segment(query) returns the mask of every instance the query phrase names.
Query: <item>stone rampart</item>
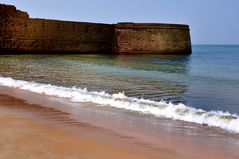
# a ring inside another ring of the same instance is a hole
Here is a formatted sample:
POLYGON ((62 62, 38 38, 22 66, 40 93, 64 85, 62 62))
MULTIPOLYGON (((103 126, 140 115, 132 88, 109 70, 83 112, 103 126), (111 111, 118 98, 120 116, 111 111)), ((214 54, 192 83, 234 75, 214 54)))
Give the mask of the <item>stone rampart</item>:
POLYGON ((0 4, 0 53, 16 52, 15 53, 21 52, 25 53, 44 52, 48 53, 52 52, 57 53, 133 53, 151 53, 170 54, 168 53, 177 54, 187 54, 191 53, 191 44, 189 30, 188 25, 164 24, 127 23, 109 24, 102 24, 82 22, 74 22, 54 20, 29 18, 29 15, 25 12, 17 10, 15 6, 6 5, 0 4))
POLYGON ((165 24, 161 24, 157 23, 157 24, 151 23, 153 24, 147 23, 149 24, 141 23, 120 23, 115 25, 115 33, 114 44, 115 44, 113 48, 115 52, 134 53, 156 53, 160 52, 162 54, 168 54, 172 53, 183 54, 191 54, 191 43, 189 31, 189 25, 165 24))
POLYGON ((25 13, 20 14, 21 12, 15 9, 11 5, 7 11, 6 7, 2 12, 1 8, 5 8, 1 6, 0 10, 5 16, 1 18, 0 22, 1 26, 0 34, 1 36, 1 50, 12 51, 24 51, 51 52, 103 52, 108 53, 112 51, 112 41, 114 25, 102 24, 79 22, 70 22, 54 20, 36 19, 28 18, 28 16, 21 16, 25 13))

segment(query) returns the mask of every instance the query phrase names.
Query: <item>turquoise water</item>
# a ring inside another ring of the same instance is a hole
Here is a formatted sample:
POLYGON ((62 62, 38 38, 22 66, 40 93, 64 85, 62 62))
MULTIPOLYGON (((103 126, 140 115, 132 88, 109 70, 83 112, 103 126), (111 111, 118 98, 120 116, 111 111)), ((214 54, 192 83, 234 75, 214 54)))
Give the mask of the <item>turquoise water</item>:
POLYGON ((27 81, 34 81, 38 83, 50 84, 58 86, 70 87, 74 86, 84 88, 86 87, 89 91, 104 91, 110 94, 122 92, 127 96, 147 99, 155 101, 159 101, 163 100, 168 102, 179 103, 183 103, 188 106, 199 108, 208 111, 213 110, 218 111, 229 112, 233 114, 239 114, 239 46, 234 45, 194 45, 192 55, 188 56, 171 56, 149 55, 100 55, 96 54, 78 55, 1 55, 0 62, 0 76, 27 81))

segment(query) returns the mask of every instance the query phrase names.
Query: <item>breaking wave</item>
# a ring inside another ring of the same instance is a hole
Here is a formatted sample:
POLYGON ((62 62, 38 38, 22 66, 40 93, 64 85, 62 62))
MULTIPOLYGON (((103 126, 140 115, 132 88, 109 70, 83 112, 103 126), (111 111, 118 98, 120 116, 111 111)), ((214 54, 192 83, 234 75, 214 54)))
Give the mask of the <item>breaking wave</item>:
POLYGON ((231 132, 239 133, 239 116, 231 114, 227 112, 217 111, 207 111, 200 109, 189 107, 183 104, 179 104, 167 103, 163 101, 159 102, 145 99, 140 99, 132 97, 127 97, 122 93, 114 94, 110 94, 103 92, 91 92, 86 89, 82 89, 77 87, 67 88, 69 87, 56 86, 49 84, 43 84, 39 83, 20 80, 15 80, 11 78, 1 77, 0 75, 0 85, 19 89, 24 90, 55 97, 64 98, 68 99, 73 102, 90 102, 101 105, 130 110, 139 112, 145 114, 151 114, 160 117, 171 118, 169 119, 179 120, 201 124, 205 124, 209 126, 218 127, 231 132))

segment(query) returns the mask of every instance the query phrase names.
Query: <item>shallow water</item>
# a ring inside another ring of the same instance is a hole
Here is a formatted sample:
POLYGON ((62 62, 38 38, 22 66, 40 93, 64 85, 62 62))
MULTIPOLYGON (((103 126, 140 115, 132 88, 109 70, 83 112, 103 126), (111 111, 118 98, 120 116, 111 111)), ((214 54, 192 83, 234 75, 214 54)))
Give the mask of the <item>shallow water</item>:
MULTIPOLYGON (((102 90, 112 97, 112 94, 117 94, 122 91, 130 104, 134 98, 140 99, 143 98, 151 101, 158 101, 156 108, 161 100, 173 103, 173 112, 179 113, 172 117, 178 119, 178 114, 182 116, 183 113, 190 117, 194 114, 201 118, 202 109, 210 113, 212 111, 217 113, 216 116, 220 119, 225 119, 224 124, 228 124, 228 119, 238 119, 239 109, 239 66, 239 46, 219 45, 194 45, 192 55, 188 56, 133 55, 99 55, 95 54, 81 55, 2 55, 0 59, 0 74, 3 83, 10 80, 3 77, 10 77, 15 80, 34 81, 39 84, 50 84, 58 89, 62 87, 67 88, 75 87, 81 90, 86 87, 87 93, 97 91, 102 96, 102 90), (186 108, 178 110, 178 103, 183 103, 186 108), (192 114, 192 107, 197 108, 192 114), (224 111, 223 115, 220 111, 224 111), (188 114, 188 107, 190 113, 188 114)), ((133 108, 124 103, 121 107, 133 108)), ((192 121, 191 117, 190 120, 180 117, 180 120, 192 121)), ((203 124, 205 124, 205 118, 203 118, 203 124)), ((62 92, 58 94, 60 96, 62 92)))

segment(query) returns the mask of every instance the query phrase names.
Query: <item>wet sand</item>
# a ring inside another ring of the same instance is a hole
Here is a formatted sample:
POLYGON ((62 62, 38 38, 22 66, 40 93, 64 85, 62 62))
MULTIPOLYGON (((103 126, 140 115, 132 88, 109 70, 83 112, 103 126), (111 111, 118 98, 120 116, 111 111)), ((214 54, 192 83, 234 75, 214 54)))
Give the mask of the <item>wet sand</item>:
MULTIPOLYGON (((45 123, 43 123, 23 115, 23 114, 5 107, 4 108, 0 106, 0 158, 3 159, 40 159, 44 158, 53 159, 67 158, 71 159, 88 158, 97 159, 101 158, 110 159, 114 158, 143 159, 150 158, 149 156, 142 154, 138 152, 137 153, 132 151, 101 142, 80 135, 76 135, 67 131, 57 128, 45 123)), ((12 103, 14 105, 22 105, 21 101, 14 100, 13 98, 7 96, 1 95, 0 97, 1 105, 12 103), (3 102, 4 99, 6 103, 3 102)))
POLYGON ((195 158, 213 159, 236 158, 236 156, 230 152, 222 151, 219 149, 214 149, 202 143, 202 145, 187 141, 182 138, 178 140, 176 137, 169 134, 165 135, 161 134, 157 134, 157 142, 146 138, 147 142, 145 142, 142 138, 132 137, 132 134, 124 135, 86 123, 69 118, 67 113, 48 107, 37 105, 8 95, 0 94, 0 159, 20 159, 31 158, 29 159, 45 158, 54 159, 67 158, 72 159, 77 158, 98 158, 106 159, 109 158, 120 158, 131 159, 135 158, 139 159, 148 158, 186 159, 195 158))

